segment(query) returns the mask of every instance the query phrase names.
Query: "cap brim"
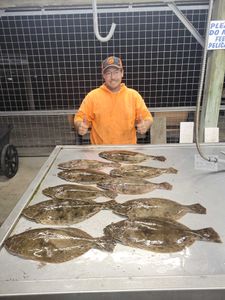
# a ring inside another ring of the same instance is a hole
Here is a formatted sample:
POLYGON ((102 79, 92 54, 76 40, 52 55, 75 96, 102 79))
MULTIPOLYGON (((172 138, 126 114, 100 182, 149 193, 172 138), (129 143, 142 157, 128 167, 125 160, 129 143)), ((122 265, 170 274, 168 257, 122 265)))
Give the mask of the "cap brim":
POLYGON ((119 69, 122 69, 122 67, 117 65, 111 64, 113 65, 110 65, 106 66, 103 70, 102 68, 102 72, 103 72, 109 68, 112 67, 119 69))

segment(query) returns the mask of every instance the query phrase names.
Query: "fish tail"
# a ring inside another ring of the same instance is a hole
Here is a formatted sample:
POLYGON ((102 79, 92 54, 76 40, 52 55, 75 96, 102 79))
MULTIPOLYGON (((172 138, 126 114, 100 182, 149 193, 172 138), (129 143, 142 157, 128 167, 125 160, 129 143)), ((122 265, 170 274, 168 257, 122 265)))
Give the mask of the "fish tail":
POLYGON ((115 247, 116 243, 112 238, 106 236, 102 236, 104 237, 101 237, 97 239, 96 240, 96 248, 100 250, 103 250, 109 252, 113 252, 113 251, 115 247))
POLYGON ((176 174, 178 172, 177 169, 176 169, 172 167, 170 167, 169 169, 168 167, 168 171, 167 169, 168 173, 172 174, 176 174))
POLYGON ((30 207, 28 207, 24 209, 23 210, 21 214, 21 215, 29 219, 32 219, 38 216, 39 212, 37 211, 31 210, 30 207))
POLYGON ((118 204, 114 199, 106 202, 104 202, 102 203, 103 207, 103 209, 113 209, 115 206, 116 205, 118 204))
POLYGON ((167 159, 163 156, 151 156, 153 160, 164 161, 167 159))
POLYGON ((172 185, 167 182, 164 182, 159 184, 159 189, 171 190, 172 189, 172 185))
POLYGON ((194 203, 196 204, 188 205, 188 207, 192 213, 202 214, 206 214, 206 208, 199 204, 200 203, 194 203))
POLYGON ((42 193, 47 196, 50 196, 51 194, 50 188, 44 188, 46 189, 42 190, 42 193))
POLYGON ((108 198, 115 199, 116 198, 118 194, 116 192, 107 190, 108 191, 104 191, 104 196, 108 198))
POLYGON ((194 232, 198 237, 199 240, 207 241, 211 241, 217 243, 222 243, 222 242, 219 235, 218 234, 213 228, 209 227, 210 228, 205 228, 197 230, 194 230, 194 232))

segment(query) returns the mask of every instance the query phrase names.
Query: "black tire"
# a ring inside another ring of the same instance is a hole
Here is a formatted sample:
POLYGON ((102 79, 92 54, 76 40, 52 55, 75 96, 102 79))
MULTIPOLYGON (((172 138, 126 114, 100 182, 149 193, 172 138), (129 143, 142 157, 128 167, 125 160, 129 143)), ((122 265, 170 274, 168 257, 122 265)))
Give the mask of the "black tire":
POLYGON ((1 153, 1 170, 4 175, 9 178, 12 178, 17 173, 18 167, 19 162, 17 149, 13 145, 9 144, 8 144, 4 146, 1 153))

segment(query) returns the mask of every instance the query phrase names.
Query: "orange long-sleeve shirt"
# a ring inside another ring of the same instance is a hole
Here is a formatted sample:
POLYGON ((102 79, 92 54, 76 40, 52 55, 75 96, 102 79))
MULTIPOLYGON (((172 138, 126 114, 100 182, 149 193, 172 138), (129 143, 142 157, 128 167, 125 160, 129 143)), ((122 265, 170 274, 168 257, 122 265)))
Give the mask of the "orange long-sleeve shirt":
POLYGON ((81 121, 85 118, 91 127, 90 138, 92 144, 136 144, 137 139, 136 136, 135 122, 141 118, 144 120, 153 120, 151 113, 148 110, 140 94, 136 91, 127 87, 123 84, 121 84, 120 92, 112 93, 103 83, 103 85, 87 94, 74 118, 74 121, 81 121))

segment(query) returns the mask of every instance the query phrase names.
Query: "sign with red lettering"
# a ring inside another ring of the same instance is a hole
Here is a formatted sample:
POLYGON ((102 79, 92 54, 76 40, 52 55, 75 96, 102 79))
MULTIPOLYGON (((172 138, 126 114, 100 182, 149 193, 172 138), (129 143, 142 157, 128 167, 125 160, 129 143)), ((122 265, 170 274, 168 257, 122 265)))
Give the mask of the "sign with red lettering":
POLYGON ((208 50, 223 49, 225 49, 225 20, 214 20, 216 21, 211 21, 210 24, 208 42, 208 50))

